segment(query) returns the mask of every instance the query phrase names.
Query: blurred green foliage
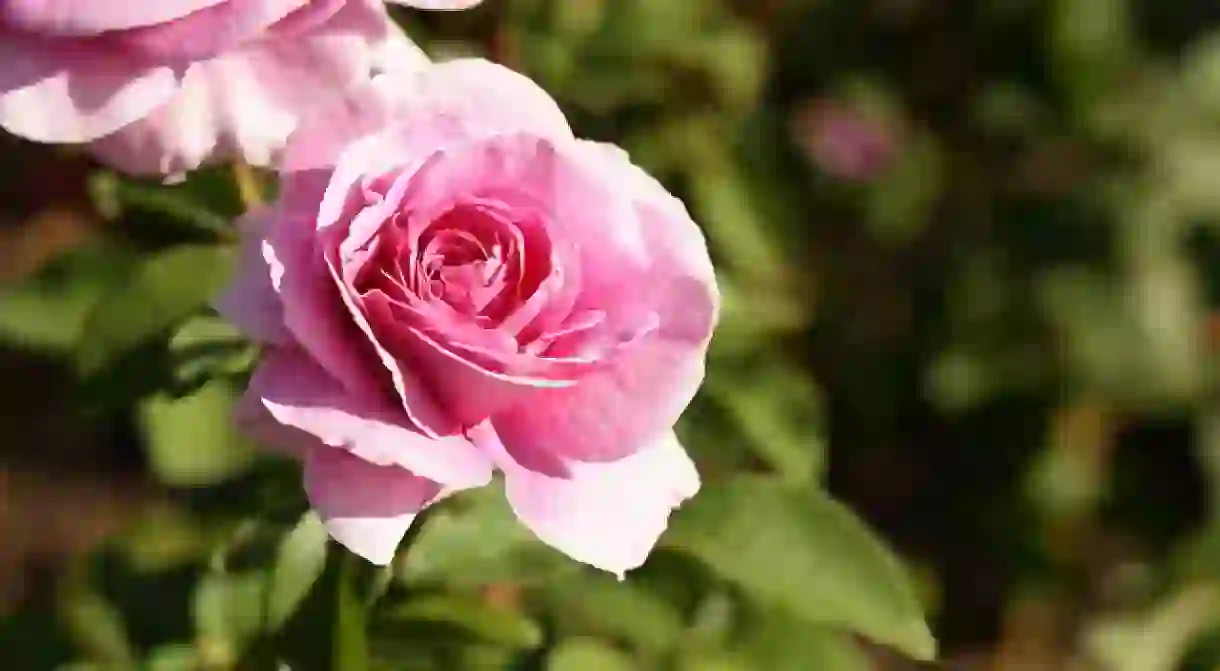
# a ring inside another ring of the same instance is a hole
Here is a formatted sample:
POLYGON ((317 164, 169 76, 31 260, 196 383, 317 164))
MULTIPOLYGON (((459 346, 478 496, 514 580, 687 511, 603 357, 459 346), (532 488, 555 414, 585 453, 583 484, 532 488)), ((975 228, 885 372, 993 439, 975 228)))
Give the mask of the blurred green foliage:
MULTIPOLYGON (((707 234, 726 301, 704 388, 678 429, 704 475, 704 491, 677 513, 652 560, 621 583, 564 559, 516 523, 495 487, 454 497, 422 517, 392 569, 378 572, 338 551, 306 509, 294 465, 256 451, 226 420, 257 353, 206 307, 229 268, 240 196, 227 168, 202 170, 174 187, 138 182, 86 165, 77 186, 95 231, 0 289, 0 334, 13 361, 47 361, 61 379, 52 422, 90 427, 88 449, 110 451, 157 487, 101 544, 63 558, 0 619, 0 658, 16 669, 470 669, 746 671, 903 669, 937 655, 946 669, 1210 671, 1220 666, 1220 422, 1216 350, 1220 327, 1220 5, 1203 0, 490 0, 474 11, 436 14, 394 11, 434 56, 480 53, 528 73, 556 97, 581 135, 619 144, 684 200, 707 234)), ((3 463, 61 474, 93 462, 47 445, 13 411, 3 463)), ((61 191, 33 197, 13 191, 1 205, 15 229, 39 210, 71 199, 61 191)), ((0 167, 16 183, 28 155, 57 167, 82 163, 49 148, 12 147, 0 167)), ((13 376, 0 389, 12 409, 30 381, 13 376)))

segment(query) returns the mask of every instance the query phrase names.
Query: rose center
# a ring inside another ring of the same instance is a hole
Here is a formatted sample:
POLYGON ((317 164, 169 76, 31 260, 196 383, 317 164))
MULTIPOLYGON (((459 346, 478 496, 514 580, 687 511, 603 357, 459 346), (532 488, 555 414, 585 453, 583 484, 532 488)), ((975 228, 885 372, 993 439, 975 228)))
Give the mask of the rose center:
POLYGON ((482 257, 469 260, 458 254, 437 259, 431 259, 426 262, 424 271, 427 278, 428 292, 462 313, 474 316, 482 312, 487 306, 505 287, 505 264, 500 247, 496 245, 482 257))

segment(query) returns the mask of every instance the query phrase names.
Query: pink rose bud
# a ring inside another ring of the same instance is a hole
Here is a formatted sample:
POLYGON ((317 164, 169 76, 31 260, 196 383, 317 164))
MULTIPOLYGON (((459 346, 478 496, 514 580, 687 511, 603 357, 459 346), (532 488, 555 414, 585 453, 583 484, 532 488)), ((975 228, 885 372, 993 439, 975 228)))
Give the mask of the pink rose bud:
POLYGON ((896 142, 890 130, 882 122, 848 106, 830 102, 816 102, 799 112, 794 121, 796 140, 811 161, 827 174, 841 180, 863 182, 872 180, 890 165, 896 152, 896 142))
MULTIPOLYGON (((204 162, 237 158, 259 165, 271 163, 303 113, 321 99, 344 93, 368 79, 384 58, 396 66, 418 67, 425 59, 390 21, 380 0, 0 0, 0 127, 31 140, 55 143, 93 143, 98 157, 122 170, 139 174, 171 174, 193 169, 204 162)), ((421 3, 450 9, 474 3, 421 3)))
POLYGON ((356 99, 312 116, 292 135, 286 148, 280 202, 243 220, 250 236, 244 266, 218 307, 245 332, 269 346, 242 402, 239 420, 248 430, 303 458, 305 490, 335 539, 374 563, 387 564, 416 513, 445 492, 486 485, 495 470, 503 471, 510 507, 541 539, 574 558, 620 575, 642 563, 666 525, 670 511, 697 491, 700 479, 672 429, 703 380, 705 354, 718 313, 719 297, 704 238, 682 204, 614 147, 574 138, 555 101, 529 79, 484 60, 460 60, 375 78, 356 99))

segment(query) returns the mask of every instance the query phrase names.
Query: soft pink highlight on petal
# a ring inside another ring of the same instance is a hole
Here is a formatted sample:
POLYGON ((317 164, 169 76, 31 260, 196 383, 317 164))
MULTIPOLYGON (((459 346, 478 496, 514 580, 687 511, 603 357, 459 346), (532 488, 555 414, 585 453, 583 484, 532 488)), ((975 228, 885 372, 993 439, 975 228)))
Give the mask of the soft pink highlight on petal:
POLYGON ((341 103, 324 108, 307 118, 288 143, 284 159, 285 173, 335 166, 340 154, 355 140, 393 125, 408 130, 394 135, 395 145, 386 144, 391 137, 379 138, 382 157, 392 156, 397 165, 416 165, 450 142, 521 131, 545 138, 572 138, 565 116, 547 93, 531 80, 500 65, 477 59, 456 59, 416 71, 385 73, 341 103))
POLYGON ((304 484, 312 507, 318 512, 332 537, 353 552, 378 565, 387 565, 392 561, 397 547, 417 514, 427 506, 441 492, 441 486, 399 467, 373 465, 345 452, 328 449, 314 449, 305 457, 304 484))
POLYGON ((259 37, 272 25, 308 4, 311 0, 231 0, 204 8, 169 22, 146 26, 112 34, 113 39, 120 44, 124 50, 148 59, 204 59, 242 46, 251 40, 259 37))
POLYGON ((652 336, 633 347, 606 372, 595 374, 568 388, 539 391, 530 403, 516 406, 492 418, 492 422, 504 443, 515 448, 545 451, 573 460, 593 462, 611 462, 635 453, 659 434, 672 427, 692 399, 703 379, 704 369, 702 353, 652 336))
MULTIPOLYGON (((573 463, 569 478, 555 478, 526 469, 500 451, 501 468, 505 471, 506 495, 515 513, 541 540, 579 561, 623 577, 624 573, 641 565, 665 529, 671 511, 696 494, 700 485, 697 471, 672 431, 666 431, 632 456, 610 463, 573 463)), ((491 451, 496 451, 494 436, 485 430, 478 438, 491 451)))
POLYGON ((166 22, 215 5, 228 4, 233 0, 157 0, 138 2, 106 2, 99 0, 6 0, 0 7, 0 22, 25 31, 55 35, 88 36, 107 31, 122 30, 166 22))
POLYGON ((236 156, 253 165, 273 165, 279 158, 284 145, 301 118, 327 102, 327 95, 341 98, 346 92, 357 88, 370 76, 384 44, 407 40, 379 9, 365 8, 363 0, 349 1, 334 17, 303 34, 264 40, 190 66, 177 94, 165 105, 140 120, 94 144, 93 151, 102 160, 126 172, 137 174, 171 174, 184 172, 215 160, 236 156))
POLYGON ((427 10, 461 10, 470 8, 480 4, 483 0, 386 0, 391 4, 397 4, 427 10))
MULTIPOLYGON (((625 300, 648 301, 630 307, 653 311, 660 319, 656 332, 623 352, 610 370, 585 379, 572 388, 541 392, 536 402, 511 409, 491 420, 506 445, 529 445, 532 450, 552 450, 559 455, 581 461, 612 461, 631 454, 660 431, 673 426, 703 381, 705 352, 717 319, 719 299, 704 238, 682 205, 649 176, 626 161, 624 152, 588 142, 581 150, 632 198, 646 247, 654 257, 650 267, 624 289, 647 285, 649 292, 630 291, 625 300)), ((612 286, 598 300, 600 305, 624 305, 612 286)))
POLYGON ((247 393, 260 399, 268 411, 278 422, 316 436, 323 444, 346 451, 373 464, 398 466, 447 485, 461 488, 481 486, 491 479, 491 463, 488 457, 463 437, 428 438, 409 427, 402 413, 379 398, 361 398, 346 391, 315 364, 301 353, 277 349, 269 353, 256 371, 247 393))
POLYGON ((72 42, 61 43, 47 38, 9 34, 0 28, 0 126, 12 133, 34 141, 68 143, 87 142, 112 132, 143 117, 162 105, 174 95, 182 75, 181 68, 169 65, 143 64, 122 55, 72 42))

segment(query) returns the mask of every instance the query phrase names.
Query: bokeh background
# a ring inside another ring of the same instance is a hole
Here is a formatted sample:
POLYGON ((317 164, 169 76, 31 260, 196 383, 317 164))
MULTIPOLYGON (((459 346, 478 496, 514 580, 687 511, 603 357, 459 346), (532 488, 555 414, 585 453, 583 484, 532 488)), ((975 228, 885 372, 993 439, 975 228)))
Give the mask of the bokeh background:
POLYGON ((623 583, 585 571, 536 543, 513 523, 493 490, 444 505, 411 537, 412 551, 389 572, 364 574, 365 594, 329 590, 336 563, 304 510, 294 465, 261 457, 231 429, 227 413, 256 353, 207 311, 207 299, 224 282, 234 234, 230 219, 271 183, 264 174, 212 168, 170 187, 121 179, 69 150, 0 140, 0 665, 12 669, 270 669, 287 653, 295 669, 482 669, 742 671, 984 670, 1213 671, 1220 666, 1220 3, 1209 0, 490 0, 468 13, 395 14, 435 58, 480 54, 530 74, 558 99, 580 135, 620 144, 685 200, 708 235, 726 299, 705 388, 680 427, 707 483, 649 563, 623 583), (911 661, 930 652, 918 622, 921 607, 939 644, 939 662, 911 661), (373 610, 352 604, 385 593, 373 610))

